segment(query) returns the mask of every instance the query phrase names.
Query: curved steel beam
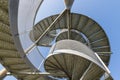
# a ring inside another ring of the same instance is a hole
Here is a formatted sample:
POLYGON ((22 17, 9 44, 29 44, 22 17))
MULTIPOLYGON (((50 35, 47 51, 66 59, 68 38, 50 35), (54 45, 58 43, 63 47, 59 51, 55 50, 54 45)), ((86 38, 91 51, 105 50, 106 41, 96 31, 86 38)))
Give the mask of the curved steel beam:
MULTIPOLYGON (((23 51, 22 45, 21 44, 19 36, 18 38, 19 33, 18 28, 18 23, 19 23, 21 22, 18 22, 18 17, 19 19, 18 14, 22 14, 23 13, 18 11, 20 7, 19 8, 20 4, 19 6, 20 1, 23 1, 21 0, 9 0, 9 9, 10 23, 11 32, 13 36, 13 37, 16 47, 20 53, 21 57, 24 58, 27 64, 30 65, 31 69, 36 70, 37 70, 30 62, 26 57, 26 56, 23 51)), ((21 23, 22 24, 23 20, 21 23)), ((24 8, 24 6, 22 7, 24 8)), ((30 1, 28 1, 28 2, 29 2, 30 1)), ((26 3, 27 5, 27 2, 26 3)), ((25 6, 25 3, 24 4, 25 6)), ((22 6, 22 5, 21 4, 21 6, 22 6)), ((26 10, 24 10, 24 11, 25 11, 26 10)), ((21 17, 22 17, 22 16, 21 15, 21 17)), ((31 24, 31 23, 30 22, 30 24, 31 24)), ((26 1, 27 1, 27 0, 26 0, 26 1)))

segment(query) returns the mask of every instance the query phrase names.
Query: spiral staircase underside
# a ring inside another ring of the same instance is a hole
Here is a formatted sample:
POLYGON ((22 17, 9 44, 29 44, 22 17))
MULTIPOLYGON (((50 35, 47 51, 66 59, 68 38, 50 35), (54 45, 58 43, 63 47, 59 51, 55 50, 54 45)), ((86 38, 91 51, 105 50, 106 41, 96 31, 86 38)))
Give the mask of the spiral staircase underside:
MULTIPOLYGON (((108 66, 111 53, 109 42, 107 37, 104 31, 100 26, 99 24, 98 24, 94 21, 86 16, 80 14, 72 13, 70 14, 71 18, 71 30, 73 30, 73 31, 78 33, 78 34, 82 33, 87 38, 85 42, 85 40, 84 37, 80 36, 82 37, 77 36, 76 38, 76 33, 72 34, 72 31, 71 34, 70 39, 71 39, 82 42, 83 43, 90 47, 94 52, 98 53, 98 54, 107 66, 108 66)), ((68 22, 67 21, 68 17, 67 19, 67 12, 68 14, 67 10, 62 17, 58 21, 49 31, 48 29, 48 34, 47 34, 41 39, 42 40, 38 42, 38 46, 45 46, 47 47, 52 46, 50 44, 52 41, 56 36, 60 38, 56 38, 56 41, 67 39, 68 39, 68 35, 67 33, 69 32, 63 33, 59 36, 60 35, 52 36, 51 37, 50 32, 53 31, 58 30, 60 29, 62 33, 62 29, 64 32, 64 29, 68 29, 67 24, 68 22)), ((33 38, 32 41, 37 40, 50 25, 56 18, 59 15, 55 15, 48 17, 42 20, 37 24, 34 26, 33 31, 30 32, 33 32, 33 36, 29 36, 32 37, 34 36, 34 40, 33 38)))
MULTIPOLYGON (((0 62, 7 70, 10 74, 14 76, 18 79, 23 80, 54 80, 52 79, 47 77, 43 74, 44 77, 41 77, 40 74, 34 74, 36 75, 30 74, 22 74, 19 72, 35 72, 36 69, 32 68, 31 69, 31 65, 28 65, 24 58, 26 57, 21 57, 20 54, 15 46, 15 44, 10 30, 10 26, 8 10, 8 0, 0 0, 0 62)), ((72 15, 71 19, 72 21, 71 26, 75 28, 78 32, 86 33, 88 35, 86 35, 89 39, 91 45, 92 45, 91 47, 101 58, 108 67, 110 55, 110 48, 109 44, 108 39, 105 34, 104 31, 100 27, 96 27, 96 26, 100 26, 90 19, 82 15, 74 14, 72 12, 71 17, 72 15), (90 31, 91 26, 93 26, 93 27, 90 31), (85 26, 85 28, 81 28, 83 27, 81 26, 85 26), (95 33, 90 33, 93 32, 95 33), (80 25, 81 27, 79 27, 80 25)), ((45 19, 37 24, 34 28, 35 30, 36 28, 36 33, 34 33, 35 39, 37 39, 48 27, 55 19, 58 15, 55 15, 45 19), (39 36, 38 34, 39 32, 39 36)), ((61 29, 66 28, 67 30, 66 23, 67 25, 66 18, 67 20, 67 15, 63 15, 62 17, 63 17, 58 24, 54 25, 54 28, 51 30, 59 29, 61 29), (57 27, 58 25, 59 27, 59 28, 57 27)), ((48 46, 49 43, 43 42, 47 44, 37 44, 40 45, 44 45, 48 46)), ((50 39, 46 38, 44 39, 48 39, 44 41, 46 41, 51 40, 52 42, 52 38, 50 39)), ((68 36, 63 36, 63 35, 60 37, 65 38, 68 36)), ((95 72, 95 70, 92 71, 95 72)), ((100 74, 99 78, 101 76, 100 74)), ((66 11, 65 14, 67 13, 66 11)))
MULTIPOLYGON (((105 32, 104 31, 100 25, 95 22, 95 21, 88 17, 80 14, 73 13, 69 13, 69 10, 66 10, 63 14, 55 24, 51 26, 52 22, 56 20, 55 19, 60 15, 53 15, 42 20, 34 26, 32 31, 30 32, 34 34, 32 36, 32 34, 30 35, 31 39, 33 42, 35 41, 49 28, 48 32, 46 34, 38 43, 37 45, 39 46, 50 47, 52 42, 55 39, 56 42, 58 42, 62 40, 66 40, 68 39, 75 40, 81 42, 87 46, 92 50, 98 54, 101 59, 102 59, 106 66, 108 66, 111 53, 109 42, 105 32), (70 33, 69 31, 69 27, 67 26, 70 26, 70 33), (61 31, 57 33, 57 30, 61 31), (52 27, 50 29, 49 26, 52 27), (55 32, 56 30, 56 34, 55 32), (69 39, 68 37, 69 35, 69 39), (55 33, 52 33, 53 32, 55 33)), ((69 68, 66 72, 66 66, 68 67, 73 65, 71 60, 73 60, 72 57, 74 57, 74 55, 65 54, 61 54, 57 55, 53 55, 53 57, 45 59, 48 60, 48 63, 45 64, 48 66, 47 70, 51 72, 55 70, 56 71, 62 70, 64 73, 65 71, 68 77, 70 74, 69 70, 74 68, 69 68), (70 57, 65 58, 63 57, 68 56, 70 57), (59 68, 54 68, 57 66, 59 68), (59 67, 58 65, 59 63, 59 67), (71 62, 68 62, 69 61, 71 62)), ((92 65, 92 69, 88 70, 88 77, 87 75, 85 79, 82 80, 89 80, 87 79, 94 80, 99 80, 100 78, 104 73, 104 71, 100 69, 95 65, 92 65)), ((82 69, 87 71, 87 68, 83 69, 81 65, 85 65, 83 66, 89 68, 88 66, 83 64, 86 63, 86 64, 88 63, 81 58, 80 62, 73 61, 73 63, 79 64, 76 69, 76 71, 74 74, 78 73, 79 71, 81 72, 83 72, 78 69, 77 70, 78 66, 81 66, 82 69)), ((60 46, 64 47, 64 43, 60 43, 63 44, 60 46)), ((80 73, 80 75, 83 75, 85 73, 80 73)), ((78 80, 76 76, 74 80, 78 80)), ((76 57, 74 60, 76 60, 78 58, 76 57)), ((92 64, 90 62, 89 66, 92 64)), ((78 59, 80 59, 79 57, 78 59)))

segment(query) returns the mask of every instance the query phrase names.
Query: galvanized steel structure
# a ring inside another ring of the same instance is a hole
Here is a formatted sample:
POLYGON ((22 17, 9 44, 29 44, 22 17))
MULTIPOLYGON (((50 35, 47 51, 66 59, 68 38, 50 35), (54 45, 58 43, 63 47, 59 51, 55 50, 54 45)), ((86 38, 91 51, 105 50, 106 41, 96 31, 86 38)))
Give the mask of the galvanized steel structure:
POLYGON ((104 74, 105 76, 105 80, 112 80, 109 69, 106 67, 108 66, 111 53, 110 46, 107 35, 105 33, 101 26, 96 22, 90 18, 84 15, 76 13, 71 13, 71 8, 74 1, 75 0, 64 0, 66 7, 64 11, 59 14, 56 14, 52 16, 46 18, 42 20, 38 23, 34 25, 36 15, 39 7, 40 7, 43 1, 44 0, 0 0, 0 60, 1 64, 8 70, 3 70, 3 73, 0 74, 1 75, 1 79, 5 76, 7 71, 18 79, 21 80, 57 80, 53 77, 62 78, 66 78, 70 80, 100 80, 100 79, 104 74), (39 59, 39 65, 35 66, 30 60, 28 55, 33 53, 37 53, 40 54, 39 59), (45 58, 39 50, 37 46, 39 46, 50 47, 50 51, 48 56, 46 57, 45 58), (41 65, 44 65, 44 68, 46 72, 41 72, 40 69, 41 65), (54 45, 50 44, 54 42, 54 45))

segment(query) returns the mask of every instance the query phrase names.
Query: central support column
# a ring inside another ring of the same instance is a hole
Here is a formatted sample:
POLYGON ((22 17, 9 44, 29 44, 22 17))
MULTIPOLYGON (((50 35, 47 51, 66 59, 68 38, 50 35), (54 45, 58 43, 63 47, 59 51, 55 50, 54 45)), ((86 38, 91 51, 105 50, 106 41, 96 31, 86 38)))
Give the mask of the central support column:
POLYGON ((64 0, 66 8, 67 9, 71 9, 71 8, 73 4, 74 0, 64 0))

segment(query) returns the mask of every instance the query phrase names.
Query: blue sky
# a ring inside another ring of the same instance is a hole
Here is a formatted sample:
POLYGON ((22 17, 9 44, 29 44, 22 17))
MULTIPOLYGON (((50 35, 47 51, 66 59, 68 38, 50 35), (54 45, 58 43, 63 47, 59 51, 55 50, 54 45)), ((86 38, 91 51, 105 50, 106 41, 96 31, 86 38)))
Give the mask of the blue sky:
MULTIPOLYGON (((83 14, 90 17, 99 23, 103 28, 107 34, 110 41, 111 49, 112 53, 109 68, 111 72, 112 77, 113 75, 114 80, 119 80, 120 78, 120 61, 119 63, 120 59, 120 46, 119 48, 120 41, 119 43, 120 39, 120 26, 119 28, 120 20, 120 0, 75 0, 75 2, 72 8, 72 12, 83 14)), ((44 0, 44 2, 38 13, 36 20, 36 22, 48 16, 53 15, 57 13, 60 13, 64 8, 63 0, 44 0), (47 2, 49 3, 46 3, 47 2)), ((3 80, 17 80, 14 78, 9 76, 10 77, 7 77, 3 80)), ((2 68, 1 66, 0 68, 2 68)))

